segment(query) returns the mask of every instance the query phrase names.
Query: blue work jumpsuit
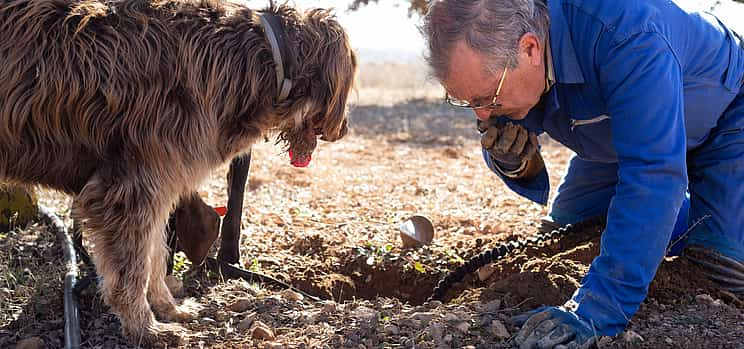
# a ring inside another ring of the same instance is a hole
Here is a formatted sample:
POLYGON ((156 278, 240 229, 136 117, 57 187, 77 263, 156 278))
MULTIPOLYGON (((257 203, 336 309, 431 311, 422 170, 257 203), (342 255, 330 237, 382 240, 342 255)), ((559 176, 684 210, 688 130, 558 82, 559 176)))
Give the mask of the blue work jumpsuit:
MULTIPOLYGON (((601 335, 614 335, 623 330, 646 296, 649 286, 669 244, 675 222, 679 219, 683 227, 702 218, 702 222, 689 232, 686 243, 708 246, 744 262, 744 71, 744 50, 737 35, 710 14, 688 12, 673 1, 659 0, 548 0, 551 21, 549 38, 556 83, 520 124, 537 133, 546 133, 575 152, 556 195, 550 214, 555 221, 564 224, 603 214, 607 214, 607 225, 601 240, 601 249, 572 299, 580 316, 594 325, 601 335)), ((485 150, 485 162, 515 192, 540 204, 547 204, 549 184, 546 170, 530 181, 512 180, 501 175, 485 150)))

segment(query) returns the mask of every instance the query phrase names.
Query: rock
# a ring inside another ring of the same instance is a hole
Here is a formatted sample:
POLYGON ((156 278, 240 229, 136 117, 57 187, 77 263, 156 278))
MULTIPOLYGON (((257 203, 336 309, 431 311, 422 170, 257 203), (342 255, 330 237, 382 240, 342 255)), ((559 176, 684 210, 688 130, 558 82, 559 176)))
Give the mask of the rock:
POLYGON ((416 313, 411 314, 411 319, 414 320, 420 321, 423 325, 427 325, 430 320, 434 318, 434 313, 430 312, 414 312, 416 313))
POLYGON ((235 300, 229 304, 227 306, 228 309, 235 312, 241 313, 246 311, 254 306, 254 299, 250 298, 241 298, 235 300))
POLYGON ((285 347, 285 345, 281 343, 275 342, 269 342, 264 344, 264 348, 267 349, 284 349, 285 347))
POLYGON ((41 349, 45 347, 45 343, 44 342, 41 338, 37 337, 32 337, 24 339, 23 339, 17 342, 15 349, 41 349))
POLYGON ((329 302, 324 302, 324 303, 321 309, 322 313, 328 314, 331 313, 335 312, 337 309, 336 303, 332 301, 327 301, 329 302))
POLYGON ((436 341, 437 341, 441 340, 444 334, 444 329, 445 329, 443 325, 435 322, 436 323, 432 323, 427 327, 429 335, 436 341))
POLYGON ((597 343, 597 347, 602 348, 608 347, 613 341, 613 337, 607 336, 601 336, 597 343))
POLYGON ((464 334, 468 333, 470 326, 468 322, 463 321, 456 324, 452 326, 459 331, 464 334))
POLYGON ((171 292, 174 297, 180 298, 184 297, 185 294, 183 285, 183 281, 172 275, 167 275, 165 280, 166 285, 171 292))
POLYGON ((318 309, 314 311, 304 311, 301 313, 303 318, 304 318, 304 323, 307 325, 312 325, 316 323, 317 323, 321 313, 318 309))
POLYGON ((427 308, 432 309, 434 309, 442 305, 442 302, 437 300, 430 300, 432 301, 427 301, 425 304, 427 308))
POLYGON ((443 339, 443 342, 446 343, 451 343, 453 339, 453 336, 451 334, 447 334, 443 339))
POLYGON ((444 314, 444 318, 443 319, 445 322, 452 323, 461 321, 459 317, 455 314, 451 312, 449 313, 444 314))
POLYGON ((217 323, 217 321, 209 317, 203 317, 200 322, 204 324, 213 325, 217 323))
POLYGON ((376 310, 363 306, 359 306, 352 312, 351 316, 357 320, 360 324, 360 328, 370 329, 375 328, 377 325, 379 314, 376 310))
POLYGON ((241 319, 236 326, 237 329, 241 331, 245 331, 249 329, 250 329, 257 317, 257 315, 254 311, 241 319))
POLYGON ((670 345, 673 345, 674 343, 674 342, 671 338, 667 337, 665 337, 664 342, 670 345))
POLYGON ((719 298, 714 300, 710 295, 706 294, 700 294, 696 296, 695 295, 695 299, 698 304, 703 305, 708 305, 718 307, 724 304, 722 302, 719 298))
POLYGON ((280 295, 285 299, 289 301, 294 301, 292 302, 300 301, 304 299, 303 295, 297 292, 290 289, 285 289, 280 292, 280 295))
POLYGON ((497 320, 493 320, 490 324, 490 328, 489 326, 490 331, 495 337, 503 339, 508 338, 511 336, 504 324, 501 321, 497 320))
POLYGON ((255 320, 253 328, 251 331, 252 338, 257 339, 266 340, 270 341, 276 339, 272 329, 270 327, 259 320, 255 320))
POLYGON ((496 266, 492 263, 490 263, 482 267, 477 270, 477 274, 480 281, 484 281, 488 279, 496 270, 496 266))
POLYGON ((481 312, 482 313, 493 313, 499 310, 501 305, 501 300, 499 299, 495 299, 485 304, 481 304, 477 306, 476 307, 477 311, 481 312))
POLYGON ((632 330, 625 330, 627 331, 623 332, 622 337, 625 342, 632 343, 639 343, 644 341, 644 338, 634 331, 632 330))
POLYGON ((387 334, 392 335, 398 335, 400 332, 398 326, 391 324, 387 324, 383 327, 383 331, 387 334))

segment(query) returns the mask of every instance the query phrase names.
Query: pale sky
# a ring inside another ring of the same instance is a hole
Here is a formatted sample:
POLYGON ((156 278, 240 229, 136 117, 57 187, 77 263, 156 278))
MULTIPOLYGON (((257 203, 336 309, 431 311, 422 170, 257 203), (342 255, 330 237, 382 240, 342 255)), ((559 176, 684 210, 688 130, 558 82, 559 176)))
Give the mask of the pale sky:
MULTIPOLYGON (((424 49, 424 42, 416 26, 420 20, 418 14, 408 18, 408 2, 404 0, 379 0, 379 3, 372 3, 356 12, 346 12, 349 0, 290 0, 289 3, 301 8, 314 7, 335 7, 340 21, 347 30, 354 48, 360 51, 362 57, 366 53, 374 53, 378 55, 387 51, 390 55, 401 54, 411 56, 421 56, 424 49)), ((730 0, 721 0, 722 4, 713 12, 724 22, 740 33, 744 33, 744 5, 735 3, 730 0)), ((678 3, 695 8, 708 9, 715 0, 677 0, 678 3)), ((263 7, 269 2, 265 0, 245 0, 250 6, 263 7)))

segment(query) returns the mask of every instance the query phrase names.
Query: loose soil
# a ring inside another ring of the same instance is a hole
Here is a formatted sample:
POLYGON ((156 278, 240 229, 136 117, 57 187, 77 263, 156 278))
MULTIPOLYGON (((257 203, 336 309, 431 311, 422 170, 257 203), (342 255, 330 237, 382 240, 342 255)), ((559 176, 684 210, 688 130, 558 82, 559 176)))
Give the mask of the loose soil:
MULTIPOLYGON (((196 320, 183 325, 191 332, 180 348, 458 348, 463 347, 496 348, 511 347, 510 337, 517 331, 508 321, 511 316, 538 306, 563 304, 575 290, 599 248, 599 229, 591 229, 542 246, 512 254, 488 266, 494 273, 482 280, 473 273, 448 292, 445 302, 426 301, 439 279, 468 259, 500 243, 534 234, 540 217, 548 211, 510 192, 483 164, 472 116, 441 105, 437 100, 386 99, 385 103, 358 101, 352 111, 352 133, 341 142, 320 144, 309 169, 292 169, 286 156, 270 142, 255 146, 243 218, 241 239, 242 267, 278 278, 326 301, 313 302, 286 291, 252 282, 229 280, 177 258, 176 276, 184 282, 185 294, 203 307, 196 320), (412 214, 425 214, 436 224, 434 243, 419 249, 402 249, 397 226, 412 214)), ((601 346, 611 348, 744 348, 744 314, 741 300, 718 290, 683 258, 668 258, 662 265, 645 301, 630 323, 628 335, 601 339, 601 346)), ((60 348, 63 343, 63 321, 61 252, 53 236, 39 224, 0 234, 0 348, 26 347, 60 348)), ((120 325, 92 287, 85 290, 80 304, 82 336, 86 348, 135 348, 120 335, 120 325)), ((552 184, 555 189, 571 153, 546 138, 541 141, 552 184)), ((225 205, 225 166, 201 186, 202 197, 211 205, 225 205)), ((58 193, 43 191, 41 201, 66 215, 70 199, 58 193)))

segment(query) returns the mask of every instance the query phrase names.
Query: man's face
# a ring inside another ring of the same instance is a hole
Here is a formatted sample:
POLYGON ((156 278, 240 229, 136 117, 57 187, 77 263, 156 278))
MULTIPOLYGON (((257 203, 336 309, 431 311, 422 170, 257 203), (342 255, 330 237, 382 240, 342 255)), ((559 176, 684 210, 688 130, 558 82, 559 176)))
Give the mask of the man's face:
POLYGON ((481 54, 472 49, 463 40, 456 43, 451 57, 448 76, 442 83, 448 94, 454 98, 467 101, 472 105, 486 105, 491 103, 503 76, 503 82, 496 101, 500 106, 496 108, 487 108, 474 110, 478 118, 485 121, 490 117, 500 115, 515 120, 523 119, 527 114, 538 102, 545 88, 545 72, 542 45, 534 34, 528 33, 520 39, 517 63, 517 67, 507 69, 504 77, 504 68, 492 73, 487 73, 485 61, 481 54))

